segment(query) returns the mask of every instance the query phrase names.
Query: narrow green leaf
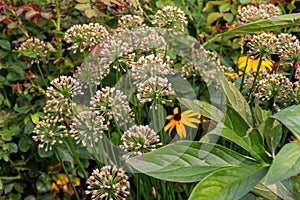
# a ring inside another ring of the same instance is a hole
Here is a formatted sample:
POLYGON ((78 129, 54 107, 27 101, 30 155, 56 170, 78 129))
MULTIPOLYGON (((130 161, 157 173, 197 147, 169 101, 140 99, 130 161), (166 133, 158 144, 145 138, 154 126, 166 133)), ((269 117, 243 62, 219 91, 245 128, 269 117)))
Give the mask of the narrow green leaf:
POLYGON ((274 118, 278 120, 285 125, 288 129, 292 131, 296 138, 300 138, 300 105, 296 105, 289 107, 279 112, 272 116, 274 118))
POLYGON ((208 42, 212 42, 216 40, 221 37, 224 39, 226 39, 237 34, 244 34, 255 33, 263 31, 272 31, 275 29, 279 29, 287 27, 291 27, 300 25, 300 16, 299 12, 294 14, 289 14, 277 16, 273 17, 272 19, 260 20, 240 26, 234 29, 224 33, 216 36, 208 42))
POLYGON ((267 168, 261 165, 256 164, 254 165, 241 165, 224 168, 214 172, 203 179, 197 184, 189 198, 189 200, 229 200, 227 199, 233 200, 238 199, 248 193, 252 188, 256 186, 265 175, 267 171, 267 168))
POLYGON ((234 165, 245 164, 251 164, 255 163, 254 161, 220 145, 187 141, 180 141, 175 143, 168 145, 151 152, 135 157, 129 158, 127 161, 128 164, 138 171, 159 179, 178 182, 195 182, 200 180, 200 179, 216 170, 234 165))
POLYGON ((184 98, 178 98, 179 102, 186 107, 200 114, 217 122, 220 122, 224 117, 224 113, 214 106, 206 102, 197 100, 191 100, 184 98))
POLYGON ((276 183, 282 180, 286 179, 299 173, 300 171, 300 145, 298 141, 297 142, 289 143, 284 146, 279 152, 276 156, 267 174, 265 182, 267 186, 268 185, 276 183))
POLYGON ((223 74, 219 73, 219 78, 221 85, 222 88, 227 97, 228 102, 232 107, 244 120, 250 127, 252 124, 252 116, 250 108, 247 102, 244 97, 240 92, 233 84, 228 81, 227 80, 227 79, 223 74))

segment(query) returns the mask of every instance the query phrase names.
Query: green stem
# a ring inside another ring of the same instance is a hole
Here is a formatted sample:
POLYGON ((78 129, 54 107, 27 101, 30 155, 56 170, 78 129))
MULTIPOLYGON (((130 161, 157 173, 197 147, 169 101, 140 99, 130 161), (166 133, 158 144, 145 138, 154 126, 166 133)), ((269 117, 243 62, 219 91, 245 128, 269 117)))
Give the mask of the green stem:
POLYGON ((85 179, 88 179, 88 173, 85 171, 81 162, 76 151, 73 143, 70 137, 68 137, 67 140, 68 143, 71 151, 75 159, 77 164, 78 164, 80 170, 84 176, 85 179))
POLYGON ((70 183, 75 196, 75 198, 76 200, 80 200, 79 196, 75 187, 73 183, 73 181, 68 173, 68 172, 64 163, 59 152, 58 152, 56 148, 54 149, 55 153, 55 154, 63 169, 70 183))
POLYGON ((56 24, 56 30, 59 31, 60 31, 61 27, 60 28, 61 22, 61 12, 59 2, 58 0, 55 0, 55 4, 56 14, 57 21, 56 24))
POLYGON ((48 86, 48 84, 46 80, 45 79, 39 64, 37 64, 38 69, 44 83, 47 88, 48 86))
POLYGON ((244 66, 242 78, 240 87, 240 91, 242 92, 244 84, 245 74, 248 63, 249 57, 248 55, 247 58, 245 66, 244 66))
MULTIPOLYGON (((259 73, 261 66, 263 58, 263 54, 261 54, 259 58, 260 59, 258 65, 256 73, 254 79, 253 83, 249 92, 248 101, 256 85, 256 82, 259 75, 259 73)), ((253 101, 253 98, 251 98, 251 101, 253 101)))

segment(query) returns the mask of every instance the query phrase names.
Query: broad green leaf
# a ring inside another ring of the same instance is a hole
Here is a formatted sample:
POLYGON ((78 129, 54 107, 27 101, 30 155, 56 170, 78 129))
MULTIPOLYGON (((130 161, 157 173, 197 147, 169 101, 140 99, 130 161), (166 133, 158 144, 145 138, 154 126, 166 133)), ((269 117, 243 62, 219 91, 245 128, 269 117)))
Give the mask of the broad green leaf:
MULTIPOLYGON (((300 25, 300 16, 299 12, 294 14, 289 14, 277 16, 274 16, 272 19, 260 20, 243 25, 240 26, 234 29, 224 33, 216 36, 210 40, 208 42, 212 42, 216 40, 221 37, 224 39, 226 39, 237 34, 244 34, 255 33, 263 31, 272 31, 276 29, 279 29, 287 27, 291 27, 300 25)), ((204 46, 206 45, 205 43, 204 46)))
POLYGON ((168 145, 151 152, 144 154, 141 156, 133 157, 128 159, 127 163, 135 169, 140 172, 159 179, 178 182, 195 182, 216 170, 234 165, 245 164, 252 164, 256 162, 231 150, 219 145, 214 144, 186 141, 180 141, 175 143, 168 145))
POLYGON ((294 142, 286 144, 279 152, 276 156, 267 174, 265 182, 267 186, 268 185, 273 184, 290 177, 296 175, 300 172, 300 146, 299 141, 295 142, 294 142))
POLYGON ((225 76, 223 74, 219 73, 219 79, 223 90, 226 95, 229 105, 231 105, 234 110, 238 113, 249 126, 252 126, 252 116, 250 108, 247 102, 244 97, 240 92, 233 84, 229 82, 225 76))
POLYGON ((21 152, 27 152, 30 148, 33 143, 34 142, 30 139, 26 137, 23 137, 19 140, 18 145, 21 152))
POLYGON ((223 13, 216 12, 212 12, 210 13, 209 13, 206 20, 207 24, 207 26, 210 26, 213 22, 217 20, 223 16, 223 13))
POLYGON ((225 3, 220 6, 219 7, 219 11, 223 13, 229 11, 231 7, 231 4, 229 3, 225 3))
POLYGON ((227 22, 232 22, 234 18, 234 15, 230 13, 225 13, 224 12, 223 17, 227 22))
POLYGON ((267 199, 277 200, 284 199, 288 199, 292 200, 293 198, 293 196, 291 192, 283 183, 279 182, 278 183, 270 185, 267 186, 262 183, 257 184, 255 187, 251 192, 252 192, 267 199))
POLYGON ((220 122, 224 117, 224 113, 214 106, 206 102, 197 100, 191 100, 184 98, 178 98, 179 102, 187 108, 192 110, 200 114, 217 122, 220 122))
POLYGON ((291 180, 293 187, 293 194, 295 198, 296 199, 300 199, 300 176, 296 176, 291 179, 291 180))
POLYGON ((0 39, 0 47, 6 50, 10 51, 11 49, 11 45, 9 41, 7 40, 0 39))
POLYGON ((45 158, 50 157, 54 154, 54 151, 52 150, 45 151, 45 149, 44 148, 40 149, 42 148, 38 148, 38 154, 41 158, 45 158))
POLYGON ((295 105, 290 107, 289 107, 279 112, 272 116, 274 118, 278 120, 286 126, 295 136, 295 137, 300 139, 300 105, 295 105))
POLYGON ((241 147, 246 150, 256 159, 261 162, 268 162, 269 159, 264 150, 262 144, 262 139, 258 131, 254 129, 250 132, 248 137, 246 136, 246 132, 244 132, 244 136, 241 135, 235 130, 228 127, 222 123, 219 123, 216 128, 211 131, 208 133, 203 137, 202 137, 200 141, 205 142, 210 141, 210 137, 215 136, 221 136, 235 143, 241 147))
POLYGON ((189 200, 229 200, 227 199, 233 200, 238 199, 248 193, 252 188, 256 186, 265 175, 267 171, 267 168, 258 164, 253 165, 241 165, 229 167, 216 171, 202 179, 196 186, 190 195, 189 200))

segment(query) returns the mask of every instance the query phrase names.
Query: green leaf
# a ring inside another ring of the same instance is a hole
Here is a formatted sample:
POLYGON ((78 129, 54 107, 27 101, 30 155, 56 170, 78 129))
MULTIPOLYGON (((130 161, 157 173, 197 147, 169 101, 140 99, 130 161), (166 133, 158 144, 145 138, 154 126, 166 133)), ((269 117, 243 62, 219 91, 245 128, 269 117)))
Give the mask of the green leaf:
POLYGON ((1 140, 6 141, 11 141, 12 139, 12 132, 7 129, 4 129, 0 131, 1 140))
POLYGON ((30 139, 26 137, 23 137, 19 140, 18 145, 21 152, 27 152, 30 148, 33 143, 34 142, 30 139))
POLYGON ((45 151, 45 149, 38 148, 38 154, 41 158, 45 158, 50 157, 54 154, 54 151, 52 150, 45 151))
POLYGON ((267 171, 267 168, 258 164, 253 165, 241 165, 224 168, 214 172, 203 179, 198 183, 190 195, 189 200, 222 200, 222 199, 226 200, 228 199, 233 200, 238 199, 246 194, 254 187, 256 186, 265 175, 267 171))
POLYGON ((262 183, 257 184, 253 190, 250 192, 252 192, 266 199, 278 200, 285 199, 293 199, 293 196, 291 192, 283 183, 279 182, 277 183, 272 185, 268 185, 268 186, 262 183))
POLYGON ((10 51, 11 49, 11 45, 9 41, 7 40, 0 39, 0 47, 6 50, 10 51))
POLYGON ((214 106, 206 102, 197 100, 191 100, 184 98, 178 98, 179 102, 187 108, 192 110, 200 114, 217 122, 220 122, 224 117, 224 113, 214 106))
POLYGON ((229 3, 225 3, 220 6, 219 7, 219 11, 222 13, 229 11, 231 7, 231 4, 229 3))
POLYGON ((234 18, 233 14, 229 13, 225 13, 224 12, 223 17, 227 22, 232 22, 234 18))
POLYGON ((0 190, 4 189, 3 188, 3 184, 1 178, 0 180, 0 190))
POLYGON ((284 146, 279 152, 276 156, 266 176, 266 178, 265 183, 268 185, 276 183, 282 180, 286 179, 299 173, 300 171, 300 145, 298 140, 297 142, 289 143, 284 146))
POLYGON ((299 12, 294 14, 289 14, 277 16, 273 17, 272 19, 260 20, 240 26, 234 29, 224 33, 216 36, 210 40, 208 42, 212 42, 216 40, 221 37, 224 39, 227 39, 237 34, 246 34, 255 33, 263 31, 274 31, 274 30, 283 28, 288 27, 299 26, 300 24, 300 16, 299 12))
POLYGON ((219 145, 206 143, 186 141, 180 141, 163 147, 156 150, 136 157, 129 158, 127 161, 128 164, 138 171, 159 179, 178 182, 193 182, 197 181, 216 170, 234 165, 245 164, 254 164, 254 161, 231 150, 219 145))
POLYGON ((50 191, 51 187, 51 180, 49 176, 45 174, 41 174, 43 175, 40 175, 36 183, 36 188, 39 193, 42 193, 50 191))
POLYGON ((300 176, 296 176, 294 177, 293 177, 291 181, 292 181, 293 188, 293 192, 295 199, 300 199, 300 176))
POLYGON ((271 117, 278 120, 286 126, 295 136, 295 137, 300 139, 300 105, 295 105, 282 110, 271 117))
POLYGON ((223 14, 218 12, 212 12, 208 14, 206 21, 207 22, 207 26, 210 26, 213 22, 217 20, 223 16, 223 14))
POLYGON ((228 127, 222 123, 219 123, 216 128, 211 131, 208 133, 203 137, 201 139, 202 142, 206 142, 210 141, 211 137, 216 136, 221 136, 235 143, 241 147, 246 150, 256 159, 261 162, 268 162, 269 159, 265 152, 264 147, 263 149, 262 139, 258 131, 256 130, 252 130, 252 131, 247 138, 245 133, 244 131, 244 136, 240 135, 240 132, 234 129, 232 129, 228 127))
POLYGON ((219 79, 223 90, 226 95, 229 105, 231 105, 234 110, 241 116, 246 123, 250 126, 253 124, 252 121, 252 116, 250 108, 247 102, 244 97, 240 92, 233 84, 228 81, 227 80, 227 79, 223 74, 219 73, 219 79))

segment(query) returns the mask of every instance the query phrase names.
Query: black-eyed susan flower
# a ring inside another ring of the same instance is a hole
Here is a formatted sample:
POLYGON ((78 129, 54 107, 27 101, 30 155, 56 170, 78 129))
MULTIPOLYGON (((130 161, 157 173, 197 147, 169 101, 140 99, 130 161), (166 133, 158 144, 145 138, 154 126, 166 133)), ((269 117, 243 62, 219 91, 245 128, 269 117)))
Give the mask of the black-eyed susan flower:
POLYGON ((180 136, 178 137, 185 138, 186 136, 186 130, 185 126, 187 126, 192 128, 196 128, 198 127, 194 124, 199 124, 201 115, 191 110, 187 110, 181 113, 179 113, 179 109, 177 106, 173 111, 173 115, 168 115, 166 119, 170 121, 169 122, 164 128, 165 131, 170 135, 173 129, 176 128, 177 134, 180 136))
MULTIPOLYGON (((246 74, 252 71, 256 72, 257 71, 260 60, 260 57, 255 59, 252 59, 248 56, 242 56, 244 57, 240 57, 238 61, 239 75, 243 74, 244 68, 245 66, 246 68, 245 72, 246 74)), ((270 61, 266 59, 264 60, 262 60, 260 68, 260 70, 267 72, 269 72, 273 70, 274 64, 270 61)))

